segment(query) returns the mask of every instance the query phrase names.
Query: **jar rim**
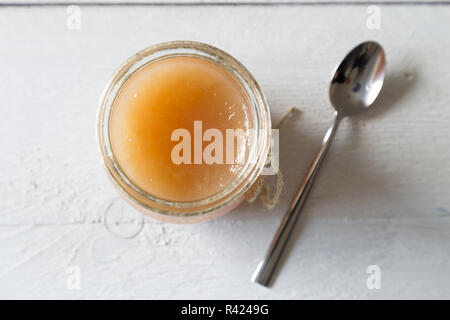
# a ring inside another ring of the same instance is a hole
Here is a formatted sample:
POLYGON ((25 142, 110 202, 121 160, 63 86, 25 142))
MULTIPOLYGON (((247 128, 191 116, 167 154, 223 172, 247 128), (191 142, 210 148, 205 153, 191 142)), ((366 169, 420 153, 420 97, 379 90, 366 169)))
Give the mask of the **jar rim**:
POLYGON ((115 72, 107 84, 100 99, 97 116, 97 133, 98 145, 102 160, 107 173, 116 187, 126 199, 139 207, 155 213, 171 216, 184 217, 189 217, 206 213, 216 210, 242 197, 254 183, 263 170, 270 147, 271 123, 269 109, 265 97, 256 81, 249 71, 237 60, 227 53, 213 46, 199 42, 182 40, 159 43, 141 50, 124 62, 115 72), (110 138, 110 125, 111 115, 115 100, 120 90, 129 78, 142 68, 154 62, 174 56, 190 56, 202 58, 212 61, 229 71, 242 86, 250 103, 250 108, 255 120, 255 140, 250 151, 249 158, 240 174, 226 188, 215 194, 203 199, 179 202, 162 199, 148 193, 143 190, 129 179, 120 167, 112 149, 110 138))

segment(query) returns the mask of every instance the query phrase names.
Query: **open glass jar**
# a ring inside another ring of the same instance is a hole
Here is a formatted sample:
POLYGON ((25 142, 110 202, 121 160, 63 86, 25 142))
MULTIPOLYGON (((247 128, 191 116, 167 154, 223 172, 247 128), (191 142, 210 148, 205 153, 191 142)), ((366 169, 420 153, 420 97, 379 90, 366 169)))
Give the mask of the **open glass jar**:
POLYGON ((146 215, 162 221, 176 223, 192 223, 208 220, 225 214, 244 200, 251 187, 255 184, 263 169, 269 152, 271 135, 271 123, 269 109, 264 96, 256 81, 250 73, 241 63, 225 52, 206 44, 190 41, 174 41, 154 45, 139 52, 123 63, 115 73, 107 85, 100 100, 97 118, 97 134, 100 152, 108 175, 124 199, 146 215), (253 127, 253 133, 248 144, 247 157, 245 163, 237 176, 219 192, 207 197, 190 201, 172 201, 154 195, 144 190, 131 178, 126 174, 119 162, 111 141, 111 120, 117 98, 125 84, 140 70, 150 65, 174 57, 195 57, 210 62, 229 73, 240 85, 247 98, 253 127))

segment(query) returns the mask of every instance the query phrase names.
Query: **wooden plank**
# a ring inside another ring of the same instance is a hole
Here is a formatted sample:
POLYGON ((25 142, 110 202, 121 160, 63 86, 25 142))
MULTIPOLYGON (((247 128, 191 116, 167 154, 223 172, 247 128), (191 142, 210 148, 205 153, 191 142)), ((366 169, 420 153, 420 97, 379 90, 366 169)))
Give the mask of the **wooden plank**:
POLYGON ((1 132, 8 153, 0 159, 1 171, 9 173, 0 177, 2 197, 0 222, 4 224, 31 223, 66 223, 95 220, 101 215, 98 211, 104 202, 116 195, 101 169, 94 136, 96 104, 104 85, 113 71, 125 58, 149 44, 175 39, 192 39, 210 43, 228 51, 242 61, 255 74, 270 101, 274 122, 293 104, 303 111, 302 115, 288 124, 281 136, 281 165, 288 178, 285 196, 279 210, 286 205, 304 173, 331 119, 331 111, 327 97, 327 88, 331 70, 349 49, 364 39, 376 39, 384 45, 388 53, 389 78, 382 99, 370 115, 343 122, 328 163, 313 195, 333 201, 342 197, 365 197, 382 200, 386 197, 410 197, 413 202, 425 201, 431 208, 435 198, 440 199, 435 206, 450 207, 447 199, 450 182, 448 136, 447 124, 449 119, 448 67, 442 66, 450 50, 449 38, 437 36, 436 30, 445 30, 450 12, 449 8, 410 8, 382 7, 382 30, 370 30, 365 27, 367 16, 363 8, 277 8, 257 7, 249 11, 234 7, 205 7, 93 8, 82 10, 82 26, 80 30, 67 30, 65 9, 59 8, 9 8, 0 10, 0 34, 4 44, 1 94, 4 102, 1 132), (429 52, 438 40, 441 49, 429 52), (435 16, 433 25, 428 23, 430 13, 435 16), (139 23, 128 24, 130 19, 139 23))
POLYGON ((149 221, 141 235, 134 240, 119 240, 107 235, 101 225, 88 225, 0 227, 2 245, 0 249, 0 298, 111 299, 162 299, 282 299, 360 299, 407 298, 411 299, 430 298, 440 299, 448 297, 450 259, 448 255, 448 226, 441 218, 417 219, 408 217, 400 220, 376 219, 345 219, 341 216, 327 219, 307 216, 294 236, 295 244, 273 289, 269 290, 250 282, 249 278, 266 247, 267 236, 273 232, 274 224, 262 219, 243 220, 234 213, 220 221, 194 225, 163 225, 149 221), (381 268, 381 290, 367 290, 367 266, 375 264, 381 268), (71 280, 74 269, 79 271, 80 289, 75 289, 71 280))

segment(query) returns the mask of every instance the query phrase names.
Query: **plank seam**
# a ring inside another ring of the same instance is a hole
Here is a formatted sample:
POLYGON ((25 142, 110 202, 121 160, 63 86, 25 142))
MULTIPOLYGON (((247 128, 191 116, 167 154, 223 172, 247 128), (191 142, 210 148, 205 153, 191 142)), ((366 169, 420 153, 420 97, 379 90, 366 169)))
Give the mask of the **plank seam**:
POLYGON ((315 2, 301 1, 277 2, 202 2, 170 2, 166 3, 158 2, 136 2, 132 1, 122 2, 108 2, 96 1, 88 3, 75 1, 63 1, 59 2, 19 2, 0 2, 0 7, 55 7, 75 5, 82 6, 365 6, 374 5, 397 6, 446 6, 450 5, 450 1, 340 1, 336 2, 332 1, 315 2))

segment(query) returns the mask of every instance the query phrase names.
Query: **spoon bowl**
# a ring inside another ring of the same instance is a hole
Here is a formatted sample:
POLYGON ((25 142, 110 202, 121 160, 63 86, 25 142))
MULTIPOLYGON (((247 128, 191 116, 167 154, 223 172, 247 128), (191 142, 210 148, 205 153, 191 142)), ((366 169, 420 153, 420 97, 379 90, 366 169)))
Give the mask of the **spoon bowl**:
POLYGON ((329 93, 330 101, 333 106, 342 116, 353 115, 366 110, 372 105, 381 90, 385 76, 385 54, 383 49, 377 42, 369 41, 361 44, 354 48, 343 60, 336 70, 331 82, 329 89, 329 93))

